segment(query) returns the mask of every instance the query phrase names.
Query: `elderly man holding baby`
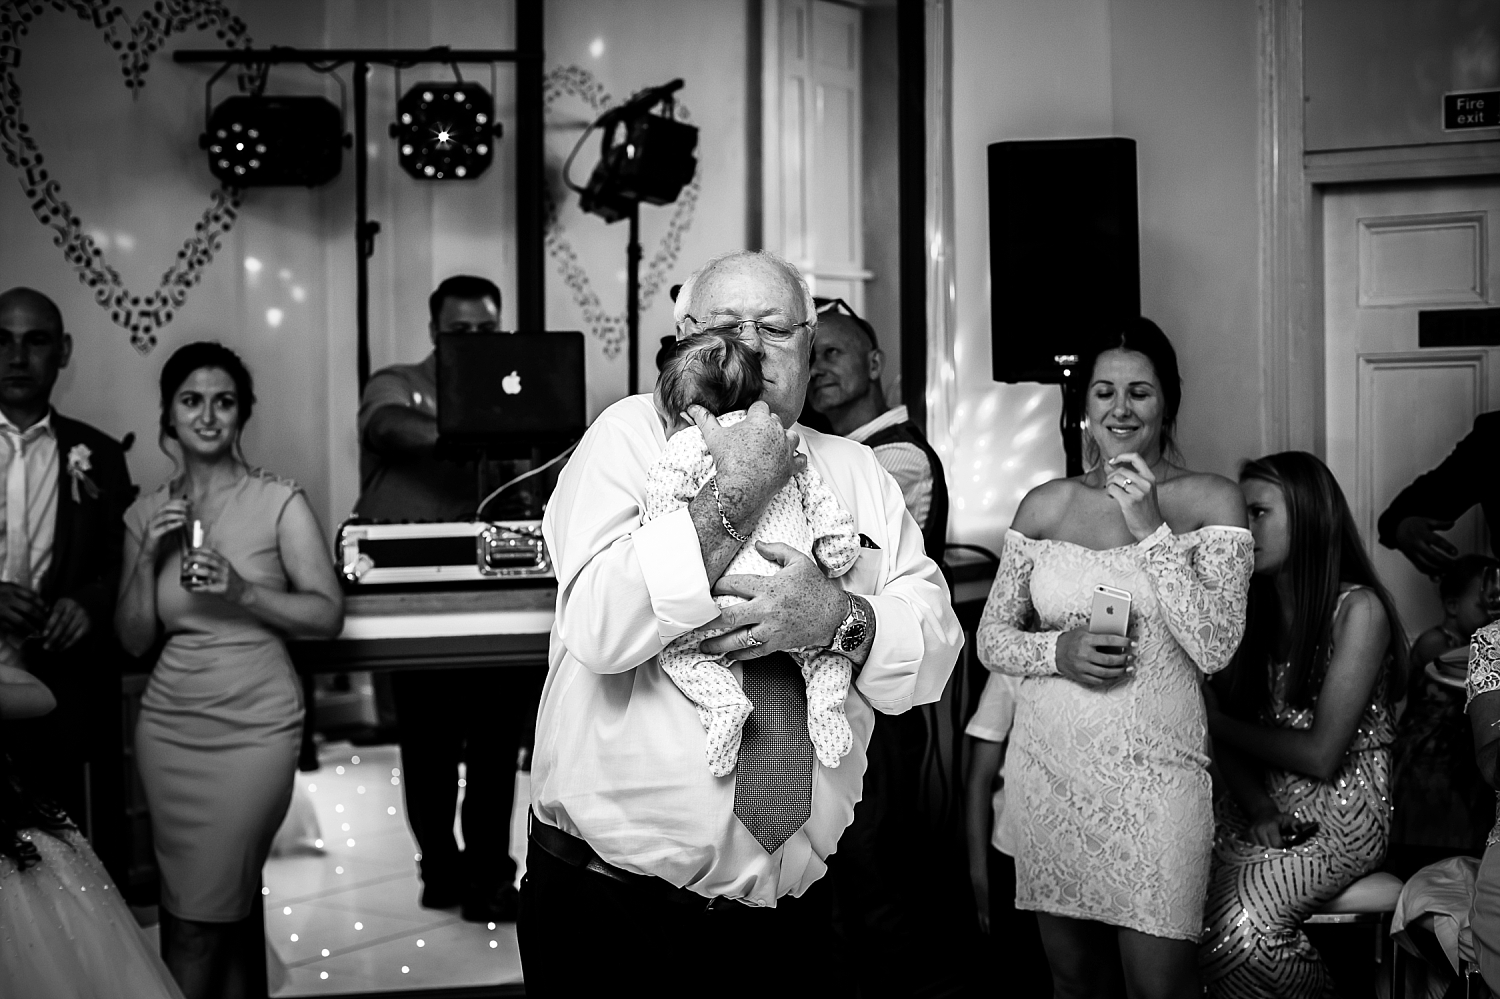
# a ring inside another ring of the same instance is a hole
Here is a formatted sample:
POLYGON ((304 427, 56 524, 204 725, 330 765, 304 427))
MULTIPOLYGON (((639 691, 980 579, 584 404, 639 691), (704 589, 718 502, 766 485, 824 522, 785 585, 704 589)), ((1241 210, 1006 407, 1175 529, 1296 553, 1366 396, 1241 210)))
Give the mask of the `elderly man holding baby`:
MULTIPOLYGON (((816 314, 806 284, 793 266, 766 252, 735 252, 710 260, 686 282, 675 305, 679 339, 710 332, 736 337, 760 356, 761 398, 735 423, 694 405, 688 413, 712 459, 715 475, 679 508, 643 523, 648 473, 682 422, 643 394, 624 399, 597 417, 559 481, 543 525, 558 577, 559 595, 533 761, 533 818, 519 929, 529 995, 568 995, 641 986, 666 995, 707 986, 734 994, 762 994, 767 987, 808 986, 808 946, 832 955, 830 899, 819 881, 859 798, 874 711, 894 714, 939 698, 963 640, 945 584, 904 507, 900 490, 863 445, 794 426, 805 399, 816 314), (801 471, 811 466, 853 518, 860 549, 852 568, 831 579, 814 559, 787 544, 758 545, 774 575, 725 574, 774 498, 801 471), (705 763, 705 731, 697 707, 662 670, 657 657, 673 640, 703 627, 717 633, 698 648, 730 665, 752 706, 733 771, 716 777, 705 763), (854 679, 843 705, 854 743, 836 766, 826 766, 812 753, 804 678, 788 651, 822 650, 848 658, 854 679), (714 596, 743 598, 721 609, 714 596)), ((823 962, 813 977, 840 975, 835 962, 823 962)))

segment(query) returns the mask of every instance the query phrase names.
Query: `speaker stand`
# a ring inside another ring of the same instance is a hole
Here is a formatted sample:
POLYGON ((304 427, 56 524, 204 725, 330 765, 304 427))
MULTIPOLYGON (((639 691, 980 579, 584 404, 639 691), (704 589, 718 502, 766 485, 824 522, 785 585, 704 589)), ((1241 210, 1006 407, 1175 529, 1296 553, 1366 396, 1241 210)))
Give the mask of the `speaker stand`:
POLYGON ((1082 453, 1082 417, 1085 393, 1082 379, 1068 378, 1060 384, 1063 398, 1060 425, 1066 465, 1066 476, 1071 477, 1081 476, 1084 472, 1082 453))

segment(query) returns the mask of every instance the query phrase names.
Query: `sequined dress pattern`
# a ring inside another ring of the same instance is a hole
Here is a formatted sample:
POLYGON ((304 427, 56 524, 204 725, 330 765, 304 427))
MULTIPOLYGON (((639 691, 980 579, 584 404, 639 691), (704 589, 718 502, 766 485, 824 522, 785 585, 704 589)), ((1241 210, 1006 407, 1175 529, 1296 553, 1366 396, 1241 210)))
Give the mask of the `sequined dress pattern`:
MULTIPOLYGON (((1266 775, 1266 790, 1282 812, 1319 824, 1317 833, 1304 844, 1287 849, 1261 847, 1248 840, 1246 819, 1227 793, 1216 802, 1217 827, 1201 957, 1202 978, 1208 994, 1216 999, 1263 997, 1298 999, 1333 996, 1333 986, 1324 963, 1300 927, 1310 913, 1359 878, 1377 868, 1386 854, 1392 818, 1390 794, 1391 747, 1395 740, 1395 719, 1388 703, 1387 671, 1384 667, 1337 774, 1327 782, 1289 771, 1271 770, 1266 775)), ((1312 727, 1316 709, 1287 705, 1288 663, 1272 670, 1272 703, 1266 726, 1304 730, 1312 727)))
MULTIPOLYGON (((1476 696, 1500 689, 1500 620, 1487 625, 1477 631, 1471 640, 1466 689, 1465 712, 1476 696)), ((1486 839, 1486 848, 1500 844, 1500 792, 1496 792, 1496 821, 1486 839)))
POLYGON ((1200 675, 1226 666, 1241 638, 1253 557, 1251 535, 1242 528, 1212 526, 1175 536, 1165 525, 1138 544, 1103 551, 1008 531, 1000 565, 978 632, 979 657, 991 670, 1023 676, 1005 768, 1007 808, 1016 807, 1017 907, 1126 927, 1160 937, 1196 940, 1200 931, 1212 833, 1212 809, 1200 675), (1133 593, 1129 636, 1138 643, 1135 676, 1107 690, 1085 688, 1056 674, 1055 649, 1062 632, 1089 623, 1094 587, 1102 583, 1133 593))

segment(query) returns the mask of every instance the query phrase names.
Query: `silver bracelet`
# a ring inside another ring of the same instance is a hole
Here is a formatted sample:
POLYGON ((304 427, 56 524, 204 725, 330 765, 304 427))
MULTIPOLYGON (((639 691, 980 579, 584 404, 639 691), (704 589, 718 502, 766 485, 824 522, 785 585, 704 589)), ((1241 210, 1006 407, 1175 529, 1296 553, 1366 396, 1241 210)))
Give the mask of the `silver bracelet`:
POLYGON ((742 544, 749 543, 749 538, 742 535, 737 531, 723 510, 721 498, 715 477, 708 479, 715 499, 716 507, 720 516, 722 525, 726 533, 733 539, 742 544))

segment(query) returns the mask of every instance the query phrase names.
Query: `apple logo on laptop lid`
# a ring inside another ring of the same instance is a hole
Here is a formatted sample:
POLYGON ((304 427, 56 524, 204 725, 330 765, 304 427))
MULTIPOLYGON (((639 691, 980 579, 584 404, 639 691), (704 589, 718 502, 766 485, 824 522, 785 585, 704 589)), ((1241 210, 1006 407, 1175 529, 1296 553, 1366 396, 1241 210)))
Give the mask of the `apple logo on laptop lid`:
POLYGON ((502 391, 509 395, 514 395, 519 394, 522 390, 521 378, 517 369, 513 371, 502 378, 501 383, 502 391))

